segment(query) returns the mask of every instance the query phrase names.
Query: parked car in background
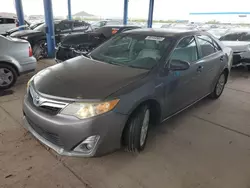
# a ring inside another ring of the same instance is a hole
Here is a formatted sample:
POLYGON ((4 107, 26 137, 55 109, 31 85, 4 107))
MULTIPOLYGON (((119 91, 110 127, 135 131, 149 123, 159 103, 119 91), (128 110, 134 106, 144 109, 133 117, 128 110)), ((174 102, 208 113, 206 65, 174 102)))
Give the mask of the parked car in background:
POLYGON ((233 52, 233 67, 242 66, 246 66, 250 72, 250 31, 234 31, 236 32, 231 32, 221 37, 220 40, 224 45, 229 47, 232 48, 233 52))
POLYGON ((123 21, 121 20, 101 20, 96 22, 95 22, 91 24, 92 29, 94 30, 100 28, 104 26, 113 25, 123 25, 123 21))
POLYGON ((119 26, 105 26, 98 29, 93 32, 85 33, 73 34, 66 36, 62 42, 58 45, 56 53, 56 61, 59 62, 64 61, 77 56, 81 55, 85 55, 101 44, 105 41, 112 37, 113 35, 121 33, 128 30, 137 29, 141 27, 135 26, 129 26, 121 25, 119 26))
POLYGON ((36 60, 33 56, 32 54, 32 50, 30 45, 27 41, 19 39, 9 38, 11 37, 5 37, 0 35, 0 90, 4 89, 8 89, 14 85, 19 75, 30 72, 35 70, 36 66, 36 60))
POLYGON ((17 26, 16 23, 16 18, 10 17, 4 17, 0 16, 0 34, 4 34, 6 31, 11 29, 17 26))
POLYGON ((229 32, 230 32, 230 29, 215 28, 211 29, 208 29, 207 32, 211 34, 218 39, 220 38, 229 32))
MULTIPOLYGON (((14 28, 19 27, 18 20, 16 18, 12 17, 8 17, 0 16, 0 33, 1 35, 5 35, 7 31, 14 28)), ((28 23, 25 19, 25 26, 29 26, 30 25, 29 22, 28 23)))
POLYGON ((3 34, 3 36, 8 36, 16 32, 20 31, 21 27, 23 31, 24 30, 32 30, 39 26, 40 25, 44 23, 45 22, 40 22, 32 24, 28 25, 25 25, 13 28, 5 32, 7 33, 3 34))
POLYGON ((62 155, 88 157, 102 155, 123 147, 132 152, 142 151, 146 144, 149 126, 157 124, 167 119, 207 96, 216 99, 220 97, 229 76, 232 57, 232 49, 223 46, 217 39, 204 32, 195 31, 189 32, 181 31, 169 32, 162 29, 135 29, 116 35, 95 49, 86 57, 77 57, 60 64, 47 68, 36 75, 29 81, 23 107, 24 115, 24 126, 41 142, 62 155))
MULTIPOLYGON (((11 34, 11 38, 12 37, 23 39, 29 41, 33 50, 33 53, 37 60, 47 56, 46 39, 46 24, 44 23, 37 27, 32 30, 27 30, 15 32, 16 33, 11 34)), ((57 45, 63 38, 69 34, 73 33, 77 33, 86 32, 89 28, 91 26, 87 23, 83 21, 71 20, 56 20, 54 21, 55 35, 55 40, 57 45)))

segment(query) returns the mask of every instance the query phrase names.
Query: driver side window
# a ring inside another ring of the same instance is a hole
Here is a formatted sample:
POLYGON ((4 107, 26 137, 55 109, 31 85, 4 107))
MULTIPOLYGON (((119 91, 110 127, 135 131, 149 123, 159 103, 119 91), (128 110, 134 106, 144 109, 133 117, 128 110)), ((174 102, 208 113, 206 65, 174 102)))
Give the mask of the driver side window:
POLYGON ((195 36, 190 36, 182 39, 181 40, 176 47, 173 52, 171 56, 171 60, 176 60, 185 61, 190 63, 194 62, 198 60, 198 53, 196 41, 194 37, 195 36))

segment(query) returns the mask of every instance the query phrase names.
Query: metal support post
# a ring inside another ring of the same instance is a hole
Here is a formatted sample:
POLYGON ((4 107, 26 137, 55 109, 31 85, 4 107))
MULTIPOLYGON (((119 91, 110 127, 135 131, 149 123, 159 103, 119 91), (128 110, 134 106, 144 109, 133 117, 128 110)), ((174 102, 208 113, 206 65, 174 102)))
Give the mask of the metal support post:
POLYGON ((53 13, 52 4, 52 0, 44 0, 44 11, 45 15, 46 31, 47 45, 48 53, 48 57, 53 58, 55 57, 55 37, 54 26, 53 13))

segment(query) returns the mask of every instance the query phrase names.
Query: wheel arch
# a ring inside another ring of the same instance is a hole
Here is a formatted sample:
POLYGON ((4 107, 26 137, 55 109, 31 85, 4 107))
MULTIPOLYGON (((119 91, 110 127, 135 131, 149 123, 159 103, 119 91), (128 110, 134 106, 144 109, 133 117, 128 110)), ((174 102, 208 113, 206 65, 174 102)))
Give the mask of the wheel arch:
POLYGON ((15 70, 18 76, 20 76, 20 73, 16 65, 10 62, 6 61, 4 61, 0 60, 0 65, 3 64, 10 66, 15 70))
POLYGON ((226 66, 226 68, 224 68, 223 72, 227 73, 226 74, 226 83, 227 83, 229 75, 229 70, 226 66))
POLYGON ((148 105, 150 110, 150 124, 152 125, 156 125, 160 123, 161 121, 162 110, 161 107, 160 103, 155 99, 154 99, 148 98, 150 99, 145 99, 136 104, 130 111, 124 127, 123 128, 121 138, 121 143, 123 142, 123 138, 124 134, 125 131, 128 126, 128 123, 131 117, 136 113, 138 109, 144 105, 148 105))

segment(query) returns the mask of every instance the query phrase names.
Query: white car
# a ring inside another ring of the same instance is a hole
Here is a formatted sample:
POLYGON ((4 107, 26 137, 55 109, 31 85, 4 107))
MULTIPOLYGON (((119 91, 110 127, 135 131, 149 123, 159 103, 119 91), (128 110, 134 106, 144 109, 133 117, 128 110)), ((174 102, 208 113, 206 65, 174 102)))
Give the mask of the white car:
POLYGON ((5 37, 1 35, 0 36, 0 90, 7 89, 8 89, 14 85, 17 79, 17 77, 25 73, 30 72, 35 70, 37 63, 36 59, 33 56, 31 47, 28 41, 9 37, 5 37))
MULTIPOLYGON (((19 24, 18 23, 17 19, 14 17, 12 17, 0 16, 0 34, 4 34, 8 31, 14 28, 18 27, 19 24)), ((28 27, 30 25, 26 20, 25 23, 25 27, 28 27)))
POLYGON ((10 17, 4 17, 0 16, 0 34, 3 34, 7 31, 11 29, 16 27, 17 25, 17 23, 16 18, 10 17))

